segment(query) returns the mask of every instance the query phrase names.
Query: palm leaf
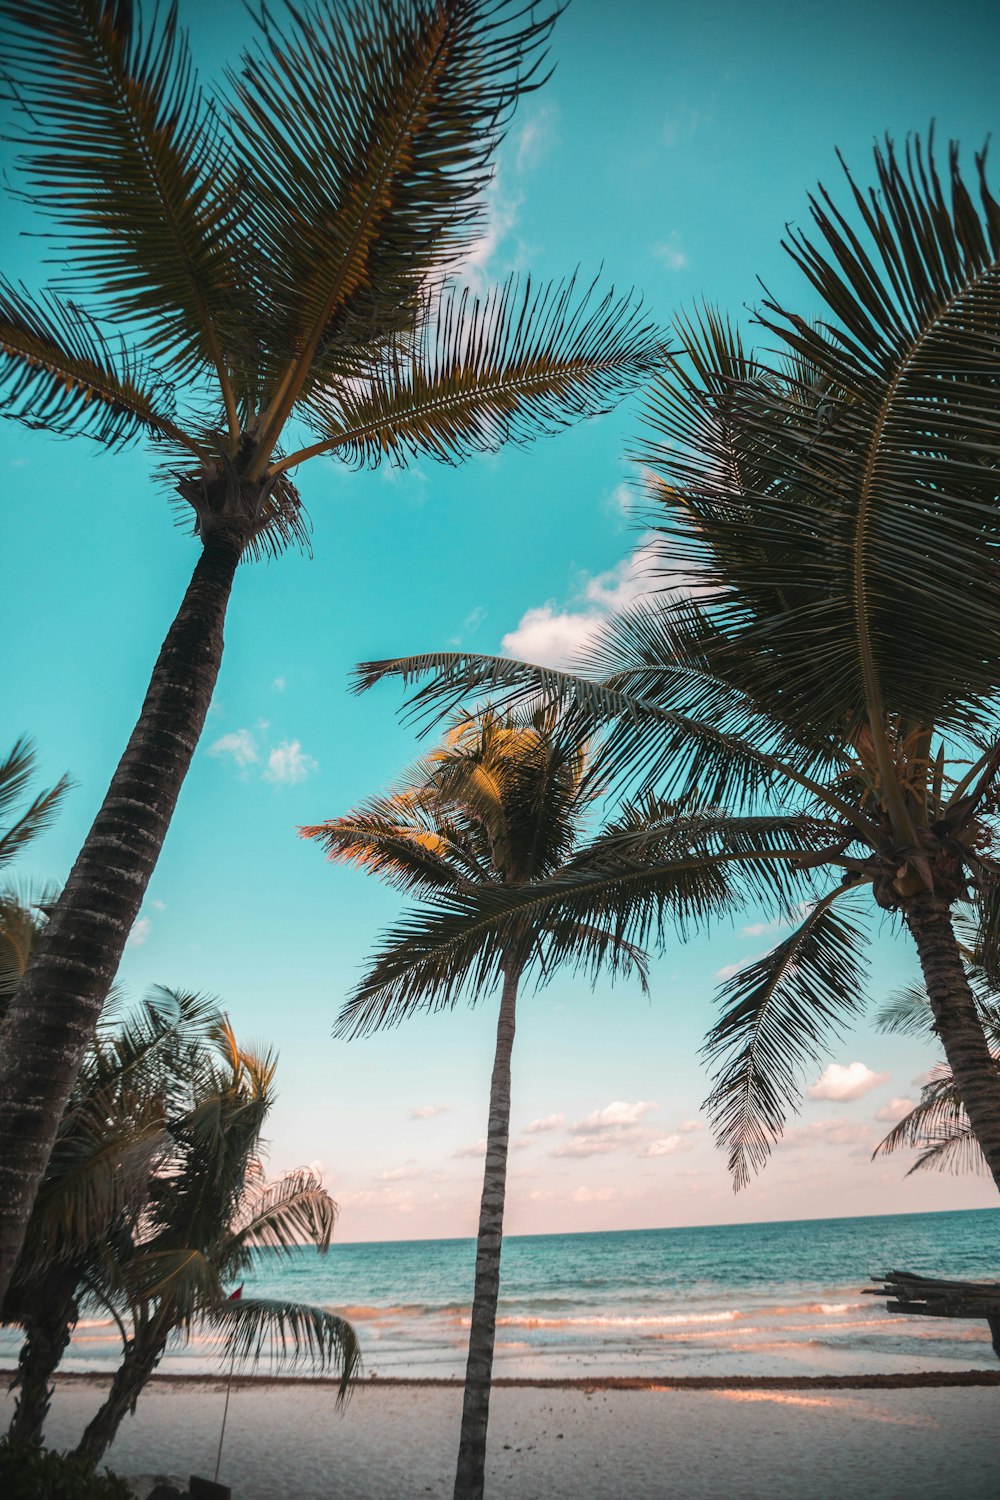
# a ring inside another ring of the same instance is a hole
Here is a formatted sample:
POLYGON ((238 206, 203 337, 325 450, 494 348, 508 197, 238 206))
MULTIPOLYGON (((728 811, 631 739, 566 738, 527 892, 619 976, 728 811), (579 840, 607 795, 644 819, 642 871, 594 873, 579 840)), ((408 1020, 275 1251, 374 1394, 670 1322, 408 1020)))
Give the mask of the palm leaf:
POLYGON ((475 870, 459 838, 450 838, 428 816, 421 816, 421 810, 413 797, 400 794, 391 797, 370 799, 349 815, 299 829, 300 836, 318 841, 332 862, 352 864, 381 876, 392 888, 409 891, 429 891, 464 883, 475 870))
POLYGON ((918 1149, 921 1153, 906 1174, 928 1169, 955 1172, 987 1172, 988 1168, 979 1143, 972 1129, 949 1068, 942 1063, 934 1071, 928 1083, 923 1086, 919 1103, 893 1127, 875 1149, 874 1156, 891 1154, 902 1149, 918 1149))
POLYGON ((129 352, 123 343, 114 348, 94 320, 75 305, 46 294, 35 300, 0 278, 0 385, 7 413, 28 427, 62 435, 87 435, 110 447, 122 446, 143 435, 166 439, 188 450, 194 447, 169 418, 170 398, 161 383, 151 379, 149 368, 129 352))
POLYGON ((379 4, 357 0, 344 7, 288 6, 283 28, 265 12, 263 41, 244 56, 241 73, 231 79, 236 98, 233 137, 254 187, 249 226, 264 256, 275 308, 286 310, 266 344, 272 357, 268 381, 275 394, 264 424, 261 444, 269 449, 303 384, 356 369, 356 349, 407 327, 429 276, 453 268, 474 240, 483 210, 482 193, 490 178, 490 158, 517 98, 539 82, 538 69, 556 10, 537 18, 516 0, 395 0, 379 4))
POLYGON ((236 1250, 263 1248, 287 1252, 304 1243, 314 1245, 322 1252, 328 1250, 337 1218, 337 1205, 313 1171, 304 1168, 287 1173, 277 1182, 249 1186, 242 1198, 237 1213, 220 1243, 218 1253, 221 1261, 226 1262, 236 1250))
POLYGON ((256 1368, 266 1351, 272 1371, 293 1369, 305 1363, 318 1370, 340 1370, 338 1403, 344 1401, 351 1383, 361 1372, 361 1351, 354 1328, 344 1319, 325 1309, 288 1301, 242 1297, 223 1301, 202 1313, 201 1320, 223 1339, 220 1356, 241 1368, 256 1368))
POLYGON ((2 8, 9 62, 17 67, 23 107, 28 119, 26 167, 32 201, 55 214, 65 229, 74 261, 73 280, 100 287, 105 304, 117 318, 141 323, 146 347, 168 359, 177 379, 213 367, 225 385, 226 358, 239 348, 253 279, 246 265, 250 241, 239 232, 243 211, 220 124, 200 90, 174 2, 166 6, 143 29, 129 0, 6 0, 2 8))
POLYGON ((862 1008, 866 968, 860 954, 864 931, 832 906, 846 894, 837 889, 815 905, 798 928, 764 958, 750 963, 720 987, 719 996, 726 1009, 707 1037, 704 1053, 715 1069, 712 1091, 706 1102, 718 1144, 728 1149, 728 1163, 737 1191, 748 1183, 751 1172, 761 1170, 783 1129, 789 1108, 800 1098, 805 1063, 819 1063, 831 1035, 837 1035, 846 1017, 862 1008))
MULTIPOLYGON (((53 787, 37 794, 23 813, 14 817, 14 821, 5 828, 0 828, 0 868, 12 861, 30 841, 50 826, 73 782, 65 774, 53 787)), ((27 791, 36 768, 36 753, 30 740, 19 738, 0 764, 0 819, 10 816, 27 791)))
POLYGON ((596 299, 593 285, 579 298, 573 281, 537 291, 513 278, 481 299, 454 288, 433 296, 420 316, 417 339, 393 346, 370 380, 330 385, 313 392, 309 405, 321 424, 322 441, 285 461, 289 465, 314 451, 329 451, 351 463, 376 465, 387 456, 403 466, 409 458, 427 456, 453 464, 476 452, 494 452, 507 443, 525 443, 539 434, 554 432, 574 421, 605 413, 652 372, 663 335, 642 318, 642 304, 630 295, 617 298, 613 290, 596 299))
POLYGON ((926 1040, 934 1035, 934 1017, 925 988, 918 983, 899 988, 891 993, 875 1014, 874 1021, 877 1028, 885 1033, 915 1037, 926 1040))

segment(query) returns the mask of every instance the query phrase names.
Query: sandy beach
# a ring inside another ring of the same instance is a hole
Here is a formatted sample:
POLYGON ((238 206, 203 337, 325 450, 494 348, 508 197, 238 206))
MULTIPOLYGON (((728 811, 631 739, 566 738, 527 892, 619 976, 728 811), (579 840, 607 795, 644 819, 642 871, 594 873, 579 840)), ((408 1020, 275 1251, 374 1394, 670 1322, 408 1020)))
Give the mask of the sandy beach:
MULTIPOLYGON (((487 1490, 491 1500, 714 1500, 725 1494, 747 1500, 841 1500, 852 1493, 873 1500, 942 1500, 955 1494, 959 1475, 963 1500, 994 1500, 1000 1489, 1000 1375, 975 1373, 966 1385, 838 1381, 754 1382, 715 1386, 579 1383, 501 1385, 493 1394, 487 1490)), ((366 1382, 357 1387, 344 1413, 336 1412, 332 1387, 317 1382, 246 1380, 234 1384, 220 1479, 231 1486, 236 1500, 399 1500, 450 1496, 461 1399, 458 1384, 366 1382)), ((220 1381, 161 1378, 151 1384, 109 1455, 109 1463, 122 1475, 213 1476, 225 1388, 220 1381)), ((95 1378, 60 1379, 46 1436, 53 1447, 71 1445, 99 1400, 103 1382, 95 1378)))

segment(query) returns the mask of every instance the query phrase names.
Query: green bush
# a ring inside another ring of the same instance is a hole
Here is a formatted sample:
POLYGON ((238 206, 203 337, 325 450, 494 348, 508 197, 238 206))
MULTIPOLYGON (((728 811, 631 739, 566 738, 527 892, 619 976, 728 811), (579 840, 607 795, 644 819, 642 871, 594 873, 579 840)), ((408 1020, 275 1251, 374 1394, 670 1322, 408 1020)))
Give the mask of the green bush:
POLYGON ((0 1438, 0 1495, 5 1500, 131 1500, 131 1492, 125 1481, 108 1471, 101 1475, 87 1473, 62 1455, 31 1444, 14 1444, 5 1436, 0 1438))

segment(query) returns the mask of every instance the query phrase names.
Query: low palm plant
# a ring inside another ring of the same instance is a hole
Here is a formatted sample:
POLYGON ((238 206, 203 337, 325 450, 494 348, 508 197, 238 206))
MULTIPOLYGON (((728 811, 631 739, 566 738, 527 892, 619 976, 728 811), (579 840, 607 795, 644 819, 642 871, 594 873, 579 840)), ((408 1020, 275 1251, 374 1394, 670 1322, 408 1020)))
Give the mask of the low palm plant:
POLYGON ((600 875, 553 878, 518 913, 491 893, 468 895, 412 960, 411 989, 434 984, 434 952, 500 953, 539 914, 589 921, 618 889, 632 902, 623 930, 633 932, 685 871, 697 922, 763 900, 793 931, 727 982, 707 1052, 717 1071, 709 1105, 738 1186, 764 1163, 811 1066, 863 1005, 865 918, 885 914, 913 942, 955 1087, 994 1178, 1000 1186, 1000 1080, 952 925, 952 911, 970 903, 989 954, 1000 931, 1000 865, 995 854, 1000 751, 996 727, 1000 674, 1000 483, 1000 393, 995 376, 1000 330, 1000 211, 978 157, 975 201, 952 146, 943 182, 930 144, 910 143, 902 159, 891 143, 876 151, 877 190, 866 195, 849 179, 854 221, 823 190, 811 201, 815 238, 796 230, 786 245, 823 310, 816 324, 769 302, 760 316, 774 350, 753 355, 725 319, 710 311, 679 323, 685 354, 668 357, 649 397, 643 453, 660 547, 659 592, 610 625, 577 674, 449 653, 372 663, 361 669, 361 687, 389 675, 430 678, 414 698, 419 709, 437 713, 475 693, 542 696, 586 730, 603 730, 607 774, 676 799, 665 820, 609 842, 617 885, 600 875))
POLYGON ((189 1107, 169 1124, 171 1154, 149 1180, 144 1212, 116 1249, 116 1282, 111 1297, 132 1329, 107 1396, 72 1454, 84 1468, 93 1470, 137 1400, 172 1339, 202 1328, 212 1335, 233 1367, 256 1364, 269 1347, 275 1368, 307 1361, 313 1368, 338 1370, 340 1400, 361 1363, 356 1337, 350 1323, 326 1310, 288 1301, 228 1296, 231 1287, 248 1273, 257 1249, 288 1251, 305 1242, 327 1251, 336 1219, 336 1205, 313 1172, 299 1169, 269 1183, 257 1158, 261 1131, 273 1100, 274 1059, 240 1048, 227 1022, 216 1026, 212 1061, 197 1074, 189 1107))
POLYGON ((133 0, 1 0, 0 17, 9 96, 22 123, 22 184, 32 204, 56 223, 59 284, 38 296, 0 282, 0 383, 8 415, 51 434, 85 435, 112 449, 143 437, 151 444, 158 472, 199 539, 199 555, 189 586, 157 660, 137 724, 0 1035, 0 1291, 2 1297, 76 1072, 154 868, 207 713, 221 660, 225 614, 238 563, 307 540, 307 526, 295 472, 323 454, 356 467, 423 456, 454 462, 603 412, 647 377, 659 340, 633 298, 513 282, 475 299, 449 283, 483 229, 484 197, 495 152, 519 98, 540 85, 545 48, 560 7, 525 8, 519 0, 332 0, 260 11, 258 37, 211 99, 202 91, 174 3, 139 16, 133 0))
POLYGON ((59 1130, 47 1171, 34 1205, 23 1251, 3 1305, 3 1321, 21 1324, 25 1334, 13 1383, 19 1394, 10 1426, 11 1440, 40 1442, 51 1396, 50 1381, 64 1353, 83 1304, 97 1304, 117 1315, 114 1304, 122 1273, 120 1254, 146 1209, 151 1177, 172 1159, 169 1119, 186 1105, 193 1079, 203 1065, 204 1045, 222 1019, 214 1001, 201 996, 155 988, 134 1013, 117 1024, 107 1019, 89 1049, 59 1130))
POLYGON ((482 1497, 499 1283, 509 1137, 511 1068, 518 996, 526 975, 545 976, 562 961, 636 974, 645 986, 645 956, 615 930, 613 909, 587 924, 546 919, 530 922, 492 959, 464 945, 454 963, 439 962, 434 985, 410 983, 412 959, 462 896, 489 891, 500 902, 515 895, 528 901, 535 882, 591 868, 590 843, 584 840, 584 824, 600 788, 588 770, 588 743, 566 730, 551 711, 513 720, 487 709, 476 719, 459 718, 442 746, 413 770, 399 790, 370 800, 343 817, 302 829, 303 836, 318 840, 334 861, 355 865, 422 899, 384 938, 370 968, 337 1020, 335 1035, 355 1036, 400 1022, 418 1010, 453 1006, 464 985, 477 1002, 499 981, 501 992, 490 1097, 466 1379, 455 1490, 456 1500, 482 1497))

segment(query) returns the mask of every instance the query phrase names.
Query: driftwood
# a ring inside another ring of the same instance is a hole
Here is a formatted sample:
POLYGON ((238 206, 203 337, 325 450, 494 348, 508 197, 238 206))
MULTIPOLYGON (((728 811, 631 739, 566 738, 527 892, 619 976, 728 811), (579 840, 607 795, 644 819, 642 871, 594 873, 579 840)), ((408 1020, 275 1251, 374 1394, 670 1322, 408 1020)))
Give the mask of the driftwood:
POLYGON ((885 1275, 871 1278, 879 1285, 862 1289, 867 1294, 886 1297, 888 1311, 906 1315, 974 1319, 983 1319, 988 1323, 995 1352, 1000 1359, 1000 1283, 971 1282, 926 1277, 902 1271, 893 1271, 885 1275))

